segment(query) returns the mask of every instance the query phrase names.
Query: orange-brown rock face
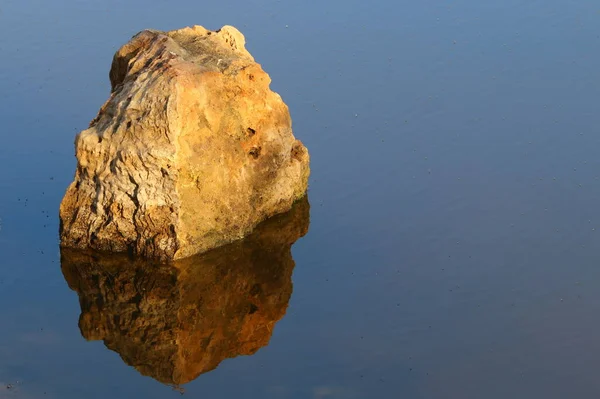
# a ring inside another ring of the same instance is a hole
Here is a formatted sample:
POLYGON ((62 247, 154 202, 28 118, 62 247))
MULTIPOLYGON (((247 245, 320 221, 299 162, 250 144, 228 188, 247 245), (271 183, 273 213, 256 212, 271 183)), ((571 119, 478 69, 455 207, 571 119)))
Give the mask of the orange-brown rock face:
POLYGON ((294 202, 306 193, 309 173, 308 150, 293 136, 289 111, 279 95, 269 90, 270 78, 244 47, 245 39, 239 31, 229 25, 213 32, 198 26, 169 32, 143 31, 115 53, 110 75, 112 94, 88 128, 76 137, 77 168, 74 181, 69 187, 60 206, 61 246, 116 252, 126 251, 149 258, 178 259, 200 253, 244 237, 259 223, 269 217, 289 210, 294 202))
POLYGON ((82 335, 89 340, 103 340, 108 348, 119 353, 124 361, 133 366, 141 373, 168 384, 184 384, 217 367, 222 360, 240 355, 249 355, 268 344, 275 324, 285 314, 292 291, 291 277, 294 265, 291 253, 291 245, 308 230, 308 201, 302 200, 289 212, 264 222, 247 238, 217 249, 167 265, 132 259, 120 254, 102 254, 63 248, 61 252, 63 273, 70 287, 79 294, 81 313, 79 324, 82 335))

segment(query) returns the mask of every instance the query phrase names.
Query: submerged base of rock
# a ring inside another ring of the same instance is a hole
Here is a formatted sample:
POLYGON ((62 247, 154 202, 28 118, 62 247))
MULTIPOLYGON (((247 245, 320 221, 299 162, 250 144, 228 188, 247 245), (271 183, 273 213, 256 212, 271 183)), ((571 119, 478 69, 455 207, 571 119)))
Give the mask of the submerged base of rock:
POLYGON ((91 251, 65 248, 61 250, 62 271, 70 288, 78 293, 81 310, 78 327, 86 340, 102 340, 107 348, 117 352, 126 363, 134 367, 142 374, 168 384, 184 384, 215 368, 225 359, 254 353, 260 348, 268 344, 275 325, 285 314, 292 291, 292 273, 294 266, 291 250, 293 243, 307 232, 309 223, 309 201, 301 200, 288 212, 270 219, 258 226, 253 233, 244 239, 199 255, 176 261, 167 265, 121 254, 104 254, 91 251))
POLYGON ((62 247, 85 248, 114 252, 128 252, 145 257, 167 260, 184 258, 239 239, 250 233, 257 224, 269 217, 288 210, 307 190, 309 171, 309 151, 293 136, 289 111, 279 95, 269 90, 270 78, 246 50, 244 36, 233 27, 226 26, 216 32, 197 26, 169 32, 143 31, 115 53, 110 74, 112 93, 88 128, 76 137, 77 170, 74 181, 69 187, 60 207, 60 237, 62 247))

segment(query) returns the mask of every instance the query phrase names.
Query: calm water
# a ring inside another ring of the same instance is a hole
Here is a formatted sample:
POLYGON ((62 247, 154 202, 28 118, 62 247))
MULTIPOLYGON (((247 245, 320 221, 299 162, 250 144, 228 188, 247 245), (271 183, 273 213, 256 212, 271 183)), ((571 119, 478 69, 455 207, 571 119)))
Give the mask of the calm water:
MULTIPOLYGON (((259 327, 273 327, 249 347, 238 343, 248 339, 234 317, 217 318, 207 327, 186 316, 191 350, 200 361, 220 360, 214 352, 204 357, 192 343, 214 329, 223 330, 220 349, 230 358, 184 386, 186 396, 202 398, 366 398, 596 398, 600 396, 600 152, 600 5, 593 0, 415 1, 232 1, 0 0, 0 398, 176 398, 181 392, 164 375, 172 375, 161 353, 120 317, 130 311, 103 271, 115 266, 100 258, 79 262, 58 249, 58 205, 74 173, 73 138, 94 116, 109 94, 108 72, 113 52, 141 28, 172 29, 197 23, 213 29, 232 23, 246 35, 248 48, 272 77, 273 86, 290 106, 296 135, 309 147, 312 158, 310 230, 293 245, 291 255, 279 244, 282 279, 268 286, 275 299, 271 313, 249 310, 259 327), (97 300, 108 300, 104 315, 93 306, 97 300)), ((116 272, 126 292, 129 273, 138 273, 142 284, 165 283, 155 297, 172 307, 157 315, 132 315, 156 334, 174 334, 172 315, 187 303, 183 293, 206 289, 211 300, 240 297, 225 284, 210 285, 211 276, 197 277, 192 269, 150 271, 125 262, 116 272)), ((221 263, 240 262, 240 271, 259 281, 262 262, 247 262, 236 248, 198 264, 212 274, 221 263)))

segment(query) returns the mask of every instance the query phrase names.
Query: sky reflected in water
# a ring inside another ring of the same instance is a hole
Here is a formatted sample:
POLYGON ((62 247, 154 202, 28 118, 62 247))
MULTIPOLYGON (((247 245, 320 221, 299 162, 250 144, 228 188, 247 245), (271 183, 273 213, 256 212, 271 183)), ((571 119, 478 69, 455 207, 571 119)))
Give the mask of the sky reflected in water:
POLYGON ((177 398, 181 392, 137 371, 101 341, 88 341, 80 334, 80 295, 65 282, 58 243, 58 205, 74 174, 73 136, 88 125, 110 93, 108 74, 113 52, 144 27, 167 30, 200 23, 211 30, 231 23, 246 35, 247 48, 273 79, 272 86, 290 107, 295 136, 304 142, 311 154, 310 231, 293 245, 293 290, 284 314, 274 326, 268 343, 252 355, 227 359, 183 387, 190 397, 309 398, 594 398, 600 395, 596 372, 600 366, 599 242, 600 238, 600 147, 598 103, 600 59, 600 9, 597 2, 548 0, 479 2, 473 0, 345 2, 224 1, 211 3, 152 1, 3 0, 0 6, 0 171, 0 309, 0 398, 177 398))

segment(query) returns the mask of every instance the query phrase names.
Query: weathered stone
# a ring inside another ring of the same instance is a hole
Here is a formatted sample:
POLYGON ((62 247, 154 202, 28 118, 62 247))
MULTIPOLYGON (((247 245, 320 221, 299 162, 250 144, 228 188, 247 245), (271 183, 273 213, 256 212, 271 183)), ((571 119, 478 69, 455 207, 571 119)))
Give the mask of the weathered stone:
POLYGON ((167 384, 184 384, 215 368, 226 358, 252 354, 269 342, 275 324, 285 314, 292 291, 292 274, 294 263, 291 253, 291 245, 308 230, 309 208, 307 200, 301 200, 288 212, 270 219, 257 227, 253 233, 244 239, 205 253, 167 264, 129 257, 124 254, 110 254, 65 248, 61 250, 62 271, 69 285, 79 296, 81 311, 79 325, 82 335, 89 340, 102 340, 108 348, 117 352, 127 364, 133 366, 141 373, 167 384))
POLYGON ((115 53, 110 74, 112 93, 88 128, 77 135, 75 144, 78 163, 74 181, 68 189, 60 207, 62 247, 87 248, 115 252, 128 252, 150 258, 177 259, 203 252, 243 237, 264 219, 287 210, 306 192, 309 172, 309 155, 302 143, 294 138, 288 109, 279 95, 269 90, 270 79, 245 48, 245 37, 233 27, 226 26, 216 32, 197 26, 168 32, 145 30, 115 53))

